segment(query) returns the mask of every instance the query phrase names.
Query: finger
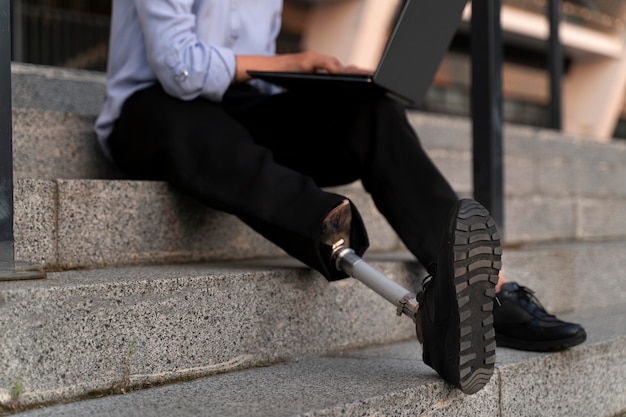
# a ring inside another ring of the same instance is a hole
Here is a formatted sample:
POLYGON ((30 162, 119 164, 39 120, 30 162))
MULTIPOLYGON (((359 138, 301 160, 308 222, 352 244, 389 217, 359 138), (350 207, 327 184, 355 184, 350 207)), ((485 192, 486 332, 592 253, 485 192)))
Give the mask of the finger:
POLYGON ((372 75, 373 71, 352 65, 346 66, 344 72, 350 74, 355 74, 372 75))
POLYGON ((316 62, 315 69, 317 71, 332 73, 339 73, 344 72, 345 68, 337 58, 330 56, 320 55, 318 61, 316 62))

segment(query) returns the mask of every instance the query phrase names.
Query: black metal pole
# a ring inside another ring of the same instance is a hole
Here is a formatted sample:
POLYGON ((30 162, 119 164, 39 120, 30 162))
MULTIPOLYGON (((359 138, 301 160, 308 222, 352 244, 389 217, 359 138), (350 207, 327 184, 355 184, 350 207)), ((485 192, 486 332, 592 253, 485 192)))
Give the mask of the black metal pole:
POLYGON ((503 150, 502 69, 502 49, 500 15, 501 0, 472 0, 471 36, 472 80, 471 102, 472 106, 473 138, 473 176, 474 198, 488 209, 496 222, 502 234, 504 233, 503 150))
POLYGON ((563 67, 563 50, 559 35, 560 31, 561 13, 562 0, 548 0, 548 11, 547 9, 550 31, 548 46, 548 65, 550 77, 550 111, 551 127, 557 130, 561 130, 562 126, 562 89, 563 67))
POLYGON ((23 279, 34 279, 45 278, 47 274, 37 266, 29 263, 15 261, 13 224, 14 224, 13 195, 12 122, 11 65, 11 51, 10 0, 0 0, 0 281, 23 279))
POLYGON ((23 11, 23 0, 11 0, 11 12, 13 19, 11 20, 12 58, 13 62, 24 62, 24 46, 23 25, 22 21, 23 11))
POLYGON ((9 268, 13 268, 14 262, 13 210, 13 179, 12 156, 12 130, 11 77, 10 65, 11 57, 10 0, 0 0, 0 124, 0 262, 9 268))

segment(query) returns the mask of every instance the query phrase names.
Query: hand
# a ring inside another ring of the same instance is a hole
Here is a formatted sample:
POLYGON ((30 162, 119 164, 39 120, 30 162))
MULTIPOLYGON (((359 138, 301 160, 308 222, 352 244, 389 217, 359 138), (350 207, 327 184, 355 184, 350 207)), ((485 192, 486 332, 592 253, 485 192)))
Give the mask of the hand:
POLYGON ((372 75, 373 71, 365 69, 352 65, 346 67, 344 73, 351 74, 355 74, 372 75))
POLYGON ((336 73, 344 72, 345 68, 338 59, 332 56, 321 54, 311 51, 306 51, 304 52, 279 55, 276 57, 280 66, 277 70, 279 71, 296 72, 313 72, 336 73))
POLYGON ((278 71, 291 72, 315 72, 338 73, 367 74, 372 72, 349 65, 351 66, 343 66, 338 59, 332 56, 321 54, 311 51, 278 55, 274 56, 255 56, 237 55, 237 69, 235 82, 240 82, 245 81, 251 78, 247 73, 248 70, 278 71))

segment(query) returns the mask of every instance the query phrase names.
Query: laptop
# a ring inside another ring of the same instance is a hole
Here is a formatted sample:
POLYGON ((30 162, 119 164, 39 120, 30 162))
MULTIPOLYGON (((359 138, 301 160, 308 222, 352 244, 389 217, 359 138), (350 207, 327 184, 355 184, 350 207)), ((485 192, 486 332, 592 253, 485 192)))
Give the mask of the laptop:
POLYGON ((355 94, 381 94, 389 96, 407 106, 418 106, 423 99, 459 25, 467 0, 403 0, 399 8, 396 20, 378 65, 373 74, 340 74, 260 71, 248 71, 249 75, 283 87, 289 90, 308 90, 313 93, 334 94, 344 92, 355 94))

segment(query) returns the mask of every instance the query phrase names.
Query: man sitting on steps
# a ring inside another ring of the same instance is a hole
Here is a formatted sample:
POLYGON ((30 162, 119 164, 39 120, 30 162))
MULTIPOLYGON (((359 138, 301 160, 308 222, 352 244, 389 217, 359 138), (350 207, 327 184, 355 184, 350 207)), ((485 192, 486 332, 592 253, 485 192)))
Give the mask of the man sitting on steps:
POLYGON ((369 246, 368 237, 358 209, 348 198, 322 189, 360 180, 380 211, 410 251, 430 273, 417 297, 420 302, 418 327, 424 350, 424 361, 450 383, 471 394, 486 385, 495 365, 495 338, 501 345, 524 349, 549 350, 567 348, 585 340, 584 330, 577 324, 565 323, 547 314, 529 290, 514 283, 502 284, 500 265, 501 247, 495 224, 481 204, 469 199, 460 200, 423 150, 402 106, 387 98, 338 96, 321 103, 307 94, 285 91, 249 77, 246 70, 321 71, 336 73, 360 71, 343 65, 333 57, 311 52, 275 54, 275 42, 281 23, 282 0, 181 0, 141 1, 114 0, 113 6, 106 99, 95 129, 104 151, 130 179, 165 180, 212 208, 233 214, 277 246, 331 280, 347 278, 346 273, 336 267, 335 250, 325 239, 330 232, 343 231, 342 242, 361 256, 369 246))

